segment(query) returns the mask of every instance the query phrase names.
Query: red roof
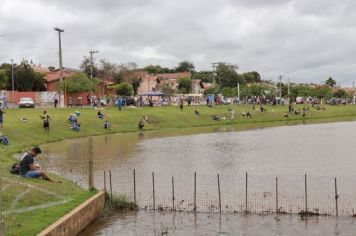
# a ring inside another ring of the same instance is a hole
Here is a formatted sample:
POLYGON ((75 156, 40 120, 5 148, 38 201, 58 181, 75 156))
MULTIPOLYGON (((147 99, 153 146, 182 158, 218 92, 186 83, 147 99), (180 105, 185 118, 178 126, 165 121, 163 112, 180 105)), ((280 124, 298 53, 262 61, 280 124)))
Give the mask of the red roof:
POLYGON ((158 78, 163 79, 177 79, 187 77, 189 77, 190 73, 188 72, 179 72, 177 73, 170 73, 158 74, 154 75, 158 78))
MULTIPOLYGON (((52 72, 47 72, 44 78, 49 84, 49 82, 53 82, 59 80, 60 80, 60 76, 59 71, 50 71, 52 72)), ((73 72, 69 72, 64 70, 63 73, 63 78, 70 76, 70 75, 74 73, 73 72)))

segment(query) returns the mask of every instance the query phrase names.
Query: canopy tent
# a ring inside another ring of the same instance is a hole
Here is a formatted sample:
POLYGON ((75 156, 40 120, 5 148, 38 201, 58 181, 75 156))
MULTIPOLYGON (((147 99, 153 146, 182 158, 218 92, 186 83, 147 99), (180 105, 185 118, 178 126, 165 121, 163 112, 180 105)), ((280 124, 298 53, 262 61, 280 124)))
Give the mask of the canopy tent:
POLYGON ((140 93, 139 96, 161 96, 165 95, 161 92, 147 91, 149 92, 140 93))

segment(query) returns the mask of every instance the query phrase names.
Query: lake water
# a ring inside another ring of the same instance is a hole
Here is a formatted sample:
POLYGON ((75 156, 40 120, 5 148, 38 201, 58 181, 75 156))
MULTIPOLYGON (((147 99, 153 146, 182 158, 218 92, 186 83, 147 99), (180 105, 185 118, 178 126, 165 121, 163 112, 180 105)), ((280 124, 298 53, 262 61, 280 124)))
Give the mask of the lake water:
MULTIPOLYGON (((226 215, 239 221, 242 215, 229 215, 229 213, 246 211, 261 213, 278 211, 296 213, 305 210, 306 204, 306 184, 307 182, 308 211, 335 215, 335 177, 337 177, 340 215, 353 215, 356 208, 355 153, 356 122, 289 126, 234 132, 235 127, 208 128, 121 134, 93 137, 94 145, 94 165, 95 187, 104 188, 103 172, 106 171, 107 189, 109 185, 108 173, 111 169, 113 193, 126 194, 130 200, 136 199, 139 206, 146 209, 174 209, 180 211, 193 211, 195 202, 198 212, 219 212, 219 205, 226 215), (135 190, 133 174, 135 168, 135 190), (248 172, 248 181, 246 181, 246 172, 248 172), (174 196, 171 190, 174 185, 174 196), (155 184, 153 195, 153 180, 155 184), (221 199, 219 204, 219 194, 221 199)), ((70 179, 82 186, 86 186, 88 173, 88 138, 85 138, 43 145, 43 155, 37 160, 47 169, 70 179)), ((130 228, 133 221, 141 222, 160 221, 162 213, 153 214, 144 211, 133 215, 125 215, 128 220, 119 227, 130 228)), ((205 233, 195 235, 209 235, 199 229, 209 224, 208 215, 199 215, 199 225, 194 227, 205 233)), ((252 221, 256 221, 267 225, 271 224, 271 229, 275 228, 273 217, 258 219, 252 217, 252 221), (266 218, 268 223, 263 223, 266 218)), ((125 216, 121 215, 108 221, 115 223, 125 216)), ((214 235, 221 231, 214 226, 210 232, 214 235)), ((291 224, 292 228, 300 223, 294 219, 291 224)), ((229 226, 228 234, 238 232, 229 226)), ((151 227, 146 233, 150 235, 155 235, 151 227)), ((175 235, 184 235, 178 230, 175 235)), ((184 227, 184 221, 178 228, 184 227)), ((215 214, 212 221, 216 223, 215 214)), ((188 235, 195 232, 188 231, 188 235)), ((98 232, 103 230, 100 226, 98 232)))

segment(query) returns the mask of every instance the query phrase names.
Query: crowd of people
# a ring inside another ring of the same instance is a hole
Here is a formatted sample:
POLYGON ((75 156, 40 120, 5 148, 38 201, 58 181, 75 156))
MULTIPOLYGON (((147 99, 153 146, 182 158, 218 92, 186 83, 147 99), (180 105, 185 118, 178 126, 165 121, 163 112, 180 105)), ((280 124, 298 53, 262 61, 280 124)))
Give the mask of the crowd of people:
MULTIPOLYGON (((34 163, 36 156, 42 153, 38 147, 35 147, 21 158, 20 163, 15 163, 12 167, 10 172, 28 178, 42 178, 49 181, 54 181, 48 176, 44 170, 34 163)), ((227 109, 229 116, 225 113, 221 114, 214 114, 210 116, 214 121, 229 120, 234 121, 240 116, 243 118, 247 118, 251 119, 253 112, 259 111, 261 113, 267 112, 266 106, 266 101, 258 97, 257 97, 248 102, 252 105, 252 109, 246 111, 246 106, 244 107, 245 111, 239 112, 235 109, 239 107, 228 106, 227 109)), ((102 127, 106 130, 111 130, 111 124, 109 121, 110 115, 103 111, 106 109, 99 107, 95 107, 97 119, 102 120, 102 127)), ((72 114, 68 114, 67 121, 69 125, 69 129, 78 132, 80 131, 81 125, 78 119, 81 114, 80 111, 76 111, 72 114)), ((288 117, 292 115, 301 116, 305 117, 308 112, 309 112, 310 108, 305 106, 301 109, 295 109, 293 103, 288 103, 288 112, 284 112, 284 117, 288 117)), ((46 134, 49 134, 50 130, 50 123, 52 118, 45 109, 43 113, 39 115, 42 122, 43 129, 46 134)), ((221 104, 221 98, 212 96, 207 96, 206 101, 206 106, 211 107, 221 104)), ((150 118, 147 116, 143 116, 138 120, 137 127, 138 130, 142 131, 147 124, 150 124, 150 118)), ((183 110, 185 105, 189 106, 192 105, 190 101, 181 97, 177 101, 178 109, 183 110)), ((118 97, 113 102, 120 112, 125 103, 124 98, 118 97)), ((4 128, 4 117, 6 106, 0 106, 0 128, 4 128)), ((6 135, 0 132, 0 143, 4 145, 9 145, 10 143, 6 135)), ((194 107, 194 115, 198 117, 204 114, 198 110, 199 107, 194 107)), ((317 105, 312 107, 317 110, 326 109, 322 106, 317 105)), ((148 106, 153 105, 152 99, 148 98, 148 106)), ((23 117, 21 121, 25 122, 28 120, 23 117)), ((54 103, 56 108, 58 101, 54 103)), ((280 104, 284 106, 284 102, 280 104)))

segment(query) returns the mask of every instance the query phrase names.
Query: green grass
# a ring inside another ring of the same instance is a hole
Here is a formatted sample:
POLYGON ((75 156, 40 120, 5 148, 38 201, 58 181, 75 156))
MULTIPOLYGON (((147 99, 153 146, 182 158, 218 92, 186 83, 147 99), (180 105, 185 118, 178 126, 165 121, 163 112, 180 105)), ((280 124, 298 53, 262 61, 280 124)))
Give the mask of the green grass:
MULTIPOLYGON (((27 179, 21 179, 10 174, 8 168, 15 161, 12 157, 15 153, 27 150, 33 146, 65 139, 110 133, 123 132, 137 132, 137 124, 140 118, 144 115, 149 117, 150 123, 146 124, 144 130, 174 130, 179 135, 179 128, 234 125, 235 130, 257 128, 282 125, 288 125, 302 123, 318 123, 356 120, 356 106, 349 105, 343 106, 325 106, 326 110, 318 111, 311 107, 305 118, 293 115, 286 119, 282 114, 287 111, 288 106, 267 106, 267 112, 262 113, 256 110, 251 111, 252 106, 231 106, 237 111, 238 119, 231 121, 227 106, 218 106, 211 108, 205 106, 193 107, 185 107, 182 112, 176 107, 134 108, 125 108, 121 111, 111 108, 103 110, 112 126, 110 131, 103 129, 103 120, 96 118, 96 109, 46 109, 51 117, 50 134, 44 134, 42 127, 42 122, 39 116, 45 109, 9 109, 4 115, 4 128, 0 129, 9 139, 11 144, 7 146, 0 145, 0 170, 3 177, 3 186, 4 190, 1 205, 4 211, 23 209, 30 206, 39 206, 43 204, 68 200, 62 204, 32 211, 5 216, 6 223, 8 235, 34 235, 94 194, 94 192, 85 191, 69 181, 64 180, 59 176, 52 176, 53 178, 62 180, 63 184, 54 184, 39 180, 27 179), (79 122, 81 123, 81 132, 71 131, 66 120, 68 115, 77 110, 80 110, 79 122), (242 118, 241 112, 249 110, 252 114, 252 119, 242 118), (219 115, 227 118, 220 121, 214 121, 211 115, 219 115), (200 111, 200 117, 194 114, 195 107, 200 111), (27 122, 20 121, 22 117, 27 118, 27 122), (25 183, 31 186, 22 185, 25 183)), ((192 133, 200 132, 200 128, 192 129, 192 133)), ((302 109, 301 105, 296 109, 302 109)))

